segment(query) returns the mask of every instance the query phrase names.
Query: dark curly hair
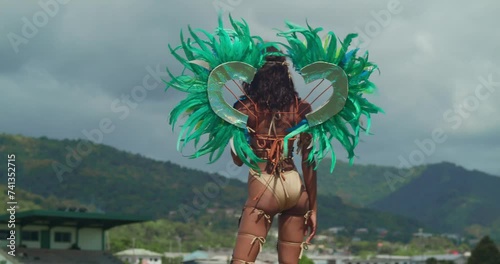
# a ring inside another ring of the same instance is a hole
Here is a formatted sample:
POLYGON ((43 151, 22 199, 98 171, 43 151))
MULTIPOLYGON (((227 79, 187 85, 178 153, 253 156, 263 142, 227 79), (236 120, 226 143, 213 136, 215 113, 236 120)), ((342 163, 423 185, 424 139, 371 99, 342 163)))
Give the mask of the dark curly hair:
MULTIPOLYGON (((243 87, 246 94, 253 101, 261 108, 267 109, 273 111, 283 111, 288 109, 289 105, 295 101, 298 94, 295 88, 284 56, 277 56, 273 55, 266 57, 266 63, 258 70, 251 83, 243 83, 243 87)), ((271 46, 267 51, 270 52, 279 52, 279 50, 271 46)))

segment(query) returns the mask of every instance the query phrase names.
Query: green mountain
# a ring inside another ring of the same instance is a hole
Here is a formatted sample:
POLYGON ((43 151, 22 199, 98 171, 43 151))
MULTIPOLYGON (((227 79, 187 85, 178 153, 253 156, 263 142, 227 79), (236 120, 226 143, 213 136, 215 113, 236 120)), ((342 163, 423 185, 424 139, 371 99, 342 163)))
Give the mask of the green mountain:
POLYGON ((415 219, 442 232, 455 232, 460 233, 465 232, 478 238, 488 233, 496 240, 500 240, 500 177, 489 175, 475 170, 471 171, 450 163, 439 163, 427 167, 419 177, 382 199, 371 204, 369 208, 398 214, 415 219))
MULTIPOLYGON (((30 192, 20 188, 16 185, 9 187, 5 184, 0 184, 0 201, 9 201, 9 196, 13 191, 15 199, 10 201, 16 201, 17 210, 20 211, 36 210, 40 209, 57 210, 61 207, 67 208, 74 207, 86 207, 89 211, 94 211, 97 209, 91 205, 84 205, 80 202, 75 200, 61 199, 53 195, 50 195, 46 197, 36 194, 30 192)), ((0 173, 0 178, 3 182, 7 182, 4 174, 0 173)), ((2 209, 6 209, 11 206, 4 202, 2 209)), ((4 168, 1 169, 5 170, 4 168)), ((18 176, 19 174, 15 175, 18 176)))
MULTIPOLYGON (((187 223, 182 228, 193 231, 193 225, 203 229, 199 232, 217 232, 231 236, 237 227, 237 219, 233 216, 239 213, 246 198, 246 184, 238 180, 225 178, 221 176, 187 168, 168 162, 155 161, 136 154, 127 153, 105 145, 84 145, 83 141, 71 140, 52 140, 44 137, 36 138, 2 134, 0 138, 0 151, 5 154, 12 153, 16 154, 17 178, 17 187, 43 198, 56 197, 61 201, 76 201, 106 212, 149 215, 154 219, 163 219, 187 223)), ((343 203, 341 199, 329 193, 318 196, 319 210, 318 219, 320 230, 335 226, 344 226, 351 231, 361 227, 373 229, 380 227, 390 230, 389 238, 397 240, 408 240, 421 225, 416 221, 369 209, 352 207, 343 203)), ((0 182, 6 182, 6 163, 0 163, 0 182)), ((188 238, 194 239, 193 235, 183 234, 188 238)), ((177 229, 176 234, 183 233, 177 229)))
MULTIPOLYGON (((89 151, 78 145, 83 141, 71 140, 53 140, 42 137, 38 139, 15 135, 4 135, 0 135, 0 152, 5 153, 12 153, 16 154, 17 172, 16 186, 43 197, 48 197, 52 195, 62 200, 77 200, 84 204, 92 204, 101 210, 109 212, 118 212, 132 214, 140 212, 155 218, 162 217, 169 214, 170 210, 177 210, 179 205, 184 205, 192 207, 193 197, 202 192, 204 187, 209 186, 214 182, 221 182, 226 185, 217 199, 212 199, 212 206, 223 205, 230 208, 240 207, 245 194, 242 190, 244 184, 239 181, 230 179, 196 170, 187 169, 173 163, 155 161, 136 154, 127 153, 105 145, 90 145, 89 151)), ((0 177, 5 180, 6 164, 0 163, 0 177)))
POLYGON ((366 165, 361 165, 355 164, 351 166, 347 162, 337 161, 335 169, 332 174, 329 173, 330 165, 328 159, 319 164, 318 173, 318 189, 319 193, 327 195, 333 195, 341 197, 343 201, 354 206, 363 207, 383 198, 396 191, 403 186, 411 182, 420 175, 425 170, 426 166, 420 166, 407 169, 400 169, 388 166, 366 165))

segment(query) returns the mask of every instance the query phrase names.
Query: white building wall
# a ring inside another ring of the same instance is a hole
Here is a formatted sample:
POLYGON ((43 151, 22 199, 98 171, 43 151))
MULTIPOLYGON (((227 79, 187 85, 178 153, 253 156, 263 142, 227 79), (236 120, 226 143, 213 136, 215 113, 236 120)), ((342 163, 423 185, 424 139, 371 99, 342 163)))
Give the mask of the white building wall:
POLYGON ((81 250, 102 250, 102 230, 98 228, 81 228, 79 231, 79 242, 78 244, 81 250))
POLYGON ((20 228, 16 225, 16 241, 19 246, 19 242, 24 245, 28 248, 40 248, 41 246, 42 235, 41 232, 43 230, 48 230, 48 226, 27 225, 22 228, 22 231, 35 231, 39 232, 38 237, 38 241, 29 241, 21 240, 21 232, 20 228))
MULTIPOLYGON (((19 225, 16 225, 15 229, 16 247, 20 245, 21 244, 25 245, 28 248, 41 248, 41 244, 42 236, 41 231, 45 230, 49 230, 47 226, 29 225, 23 227, 22 231, 34 231, 39 232, 38 237, 38 241, 29 241, 23 240, 21 239, 22 233, 19 225)), ((7 241, 1 240, 0 243, 0 247, 4 248, 7 244, 7 241)), ((8 230, 9 232, 9 237, 10 235, 10 230, 8 230)))
MULTIPOLYGON (((50 231, 50 248, 55 249, 69 249, 76 241, 76 227, 53 227, 50 231), (55 242, 55 232, 67 232, 71 233, 71 242, 55 242)), ((80 249, 85 250, 102 250, 102 234, 100 228, 80 228, 78 240, 80 249)), ((20 228, 17 224, 15 230, 16 243, 17 247, 21 244, 25 245, 28 248, 41 248, 41 244, 42 236, 41 231, 47 231, 49 230, 48 226, 30 225, 23 227, 22 231, 35 231, 39 232, 38 237, 38 241, 31 241, 21 240, 21 232, 20 228)), ((6 248, 8 240, 1 239, 0 242, 0 247, 6 248)), ((2 229, 9 232, 7 228, 2 229)))
POLYGON ((55 249, 69 249, 75 241, 76 235, 76 227, 55 227, 51 229, 51 241, 50 248, 55 249), (71 234, 71 241, 69 242, 55 242, 55 232, 70 232, 71 234))

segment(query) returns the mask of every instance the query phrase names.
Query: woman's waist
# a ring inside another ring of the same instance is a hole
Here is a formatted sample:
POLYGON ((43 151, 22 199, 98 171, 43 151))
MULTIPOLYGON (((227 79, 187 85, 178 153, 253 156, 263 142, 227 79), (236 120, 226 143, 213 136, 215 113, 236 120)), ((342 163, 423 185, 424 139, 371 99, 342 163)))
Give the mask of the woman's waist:
MULTIPOLYGON (((288 134, 276 135, 260 133, 252 133, 251 136, 252 142, 259 145, 261 144, 272 145, 278 143, 282 144, 283 145, 288 134)), ((295 140, 297 139, 297 135, 292 137, 286 139, 288 140, 286 140, 289 145, 293 145, 295 140)))
POLYGON ((292 146, 288 148, 288 152, 286 156, 284 154, 282 149, 280 152, 275 152, 273 153, 271 148, 253 148, 253 151, 258 158, 267 160, 274 161, 273 159, 281 159, 279 160, 292 159, 293 155, 294 147, 292 146), (274 156, 273 157, 273 155, 280 154, 278 157, 274 156))
POLYGON ((265 178, 274 177, 277 179, 281 178, 285 179, 288 177, 293 177, 298 176, 300 179, 300 175, 298 172, 296 168, 291 169, 286 171, 278 172, 280 173, 274 172, 267 172, 264 170, 259 171, 251 168, 249 170, 249 176, 259 177, 264 176, 265 178))
POLYGON ((266 160, 263 162, 259 162, 256 164, 261 172, 271 174, 275 174, 283 172, 287 172, 292 170, 296 170, 296 167, 294 163, 292 158, 288 158, 290 159, 285 159, 280 162, 277 164, 270 160, 266 160))

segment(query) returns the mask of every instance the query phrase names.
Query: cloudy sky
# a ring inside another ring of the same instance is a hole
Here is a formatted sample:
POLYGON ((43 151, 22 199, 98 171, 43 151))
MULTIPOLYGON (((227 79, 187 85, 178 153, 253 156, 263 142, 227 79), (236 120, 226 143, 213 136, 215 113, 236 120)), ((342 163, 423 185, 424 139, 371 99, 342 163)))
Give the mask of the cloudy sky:
MULTIPOLYGON (((167 44, 179 44, 179 30, 191 27, 212 30, 216 27, 218 8, 222 7, 236 18, 246 18, 253 33, 270 40, 277 40, 275 28, 283 28, 286 19, 303 25, 307 19, 310 24, 334 31, 341 39, 349 32, 360 32, 363 41, 357 44, 370 51, 370 58, 380 66, 381 74, 372 78, 379 88, 378 94, 368 96, 370 100, 383 107, 387 114, 373 117, 372 131, 375 135, 362 137, 363 141, 357 149, 357 163, 402 166, 447 161, 500 176, 500 53, 497 49, 500 42, 498 10, 500 3, 494 0, 472 1, 456 1, 367 0, 345 1, 320 0, 298 1, 292 5, 290 1, 234 0, 119 0, 97 1, 61 0, 17 1, 0 0, 0 132, 64 139, 86 138, 90 135, 97 141, 128 151, 161 160, 169 160, 186 166, 213 171, 223 170, 229 161, 227 156, 214 165, 206 166, 203 160, 194 162, 183 157, 175 150, 176 135, 168 124, 169 111, 184 95, 173 90, 164 93, 164 85, 158 81, 165 76, 165 66, 178 73, 180 68, 168 51, 167 44), (138 89, 144 83, 148 84, 148 91, 138 89)), ((301 95, 307 92, 298 84, 301 95)), ((338 151, 340 160, 347 155, 338 151)))

